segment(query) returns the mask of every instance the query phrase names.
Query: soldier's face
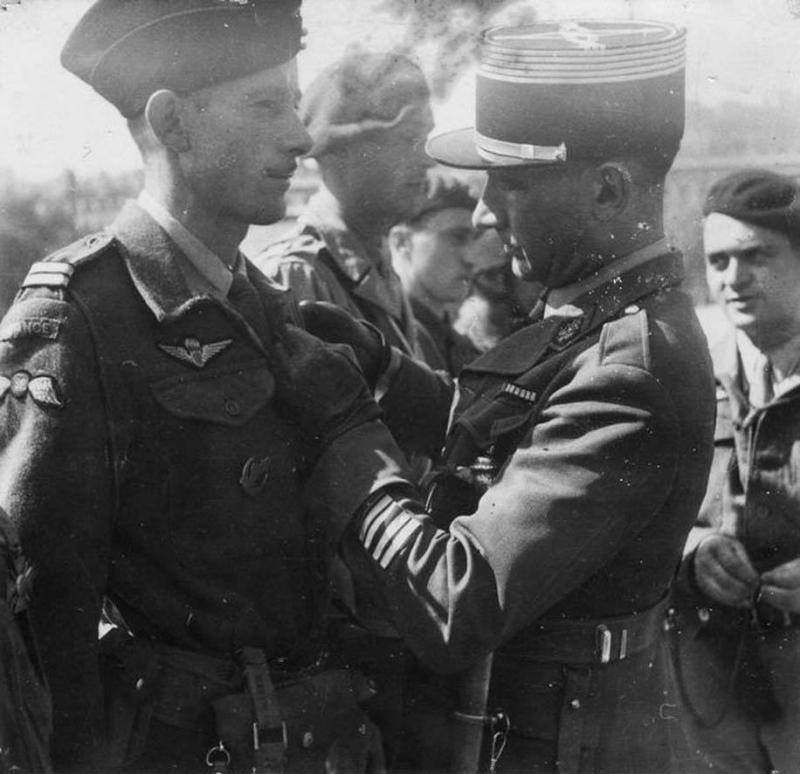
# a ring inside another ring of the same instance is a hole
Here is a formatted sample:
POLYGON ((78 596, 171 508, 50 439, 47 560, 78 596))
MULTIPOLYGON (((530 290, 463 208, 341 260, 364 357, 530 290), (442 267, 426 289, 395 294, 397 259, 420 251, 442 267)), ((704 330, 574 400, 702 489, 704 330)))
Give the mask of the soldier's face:
POLYGON ((198 91, 184 99, 189 147, 179 158, 189 187, 210 215, 246 224, 268 224, 279 220, 285 213, 284 197, 296 167, 296 158, 309 150, 311 141, 295 110, 298 97, 294 63, 292 62, 198 91))
POLYGON ((586 259, 581 253, 590 211, 590 205, 583 167, 567 164, 554 164, 535 167, 502 168, 490 170, 487 184, 473 219, 479 227, 494 226, 507 246, 519 245, 526 253, 528 266, 524 278, 542 283, 549 287, 559 287, 573 281, 584 266, 586 259))
POLYGON ((434 164, 424 151, 425 140, 433 127, 433 118, 429 102, 425 99, 411 109, 397 126, 368 134, 349 145, 343 163, 347 166, 345 187, 342 193, 364 212, 369 212, 393 222, 398 222, 414 215, 422 203, 427 191, 427 170, 434 164))
POLYGON ((711 213, 704 221, 704 244, 707 279, 712 296, 720 303, 731 322, 745 333, 759 347, 769 349, 800 334, 800 250, 782 233, 743 222, 719 213, 711 213))

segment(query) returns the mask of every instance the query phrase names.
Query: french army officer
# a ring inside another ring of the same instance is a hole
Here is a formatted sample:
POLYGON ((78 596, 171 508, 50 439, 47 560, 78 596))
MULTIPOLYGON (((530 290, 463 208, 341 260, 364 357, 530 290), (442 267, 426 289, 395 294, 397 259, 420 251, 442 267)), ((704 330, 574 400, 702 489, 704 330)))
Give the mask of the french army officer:
POLYGON ((678 583, 676 653, 698 771, 741 773, 791 772, 800 769, 800 573, 800 503, 796 486, 800 427, 800 185, 792 178, 766 170, 752 169, 737 171, 714 184, 704 206, 704 246, 709 287, 731 324, 712 345, 718 401, 714 460, 707 493, 688 543, 678 583))
POLYGON ((342 351, 322 344, 298 328, 295 309, 237 251, 249 223, 266 224, 282 218, 289 179, 311 142, 296 113, 293 59, 301 41, 299 3, 288 0, 98 0, 81 19, 62 50, 62 63, 122 112, 143 155, 145 190, 109 228, 34 264, 0 329, 0 504, 18 526, 36 576, 31 611, 54 701, 53 761, 60 770, 212 771, 347 770, 381 767, 380 743, 357 703, 369 695, 366 681, 325 661, 322 625, 326 603, 330 513, 352 513, 351 493, 365 493, 394 476, 397 453, 385 431, 373 440, 377 410, 356 367, 342 351), (372 450, 375 459, 347 472, 348 489, 332 486, 344 476, 335 467, 350 445, 372 450))
MULTIPOLYGON (((484 33, 477 82, 477 127, 432 138, 427 148, 438 161, 457 166, 488 169, 488 183, 474 219, 498 230, 512 255, 517 272, 550 288, 540 317, 462 370, 442 454, 423 508, 410 488, 389 487, 371 497, 346 530, 342 551, 361 580, 381 587, 400 633, 424 663, 442 673, 462 669, 495 652, 488 692, 488 715, 501 708, 510 725, 498 770, 613 774, 682 771, 675 755, 680 733, 663 628, 667 592, 705 488, 712 450, 714 392, 709 355, 689 298, 681 291, 682 258, 665 245, 662 224, 662 185, 682 137, 685 32, 667 24, 627 20, 496 28, 484 33)), ((355 331, 349 336, 369 370, 388 362, 386 418, 399 436, 421 412, 419 444, 435 445, 446 411, 442 393, 426 397, 395 352, 383 361, 355 331)), ((490 752, 496 760, 504 742, 502 720, 484 717, 479 679, 457 707, 457 723, 492 725, 490 752)), ((333 326, 335 311, 311 307, 306 313, 309 324, 345 335, 344 320, 333 326)))

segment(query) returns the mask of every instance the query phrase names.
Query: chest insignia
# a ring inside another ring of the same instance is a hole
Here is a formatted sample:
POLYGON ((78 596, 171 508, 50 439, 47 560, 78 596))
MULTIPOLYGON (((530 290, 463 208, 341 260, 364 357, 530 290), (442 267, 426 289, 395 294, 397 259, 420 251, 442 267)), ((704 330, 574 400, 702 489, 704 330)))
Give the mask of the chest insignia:
POLYGON ((202 368, 213 358, 221 353, 232 343, 233 339, 226 339, 202 345, 196 337, 186 337, 182 346, 175 346, 163 344, 158 344, 159 348, 167 354, 183 362, 198 368, 202 368))
POLYGON ((565 349, 580 334, 584 320, 583 314, 581 316, 570 318, 561 323, 556 330, 550 345, 557 350, 565 349))
POLYGON ((538 394, 535 391, 526 389, 510 383, 505 383, 502 389, 502 392, 519 398, 529 403, 535 403, 538 394))
POLYGON ((252 497, 257 496, 265 487, 269 477, 270 463, 270 457, 260 458, 250 457, 244 464, 239 482, 245 493, 252 497))

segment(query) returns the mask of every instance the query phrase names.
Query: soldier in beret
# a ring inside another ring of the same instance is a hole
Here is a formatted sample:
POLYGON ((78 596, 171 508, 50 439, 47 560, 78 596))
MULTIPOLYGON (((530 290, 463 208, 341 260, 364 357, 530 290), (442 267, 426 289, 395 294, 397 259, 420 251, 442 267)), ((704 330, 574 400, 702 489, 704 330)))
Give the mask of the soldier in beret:
MULTIPOLYGON (((382 359, 361 328, 348 335, 331 310, 305 309, 309 324, 321 334, 352 341, 366 367, 385 362, 385 418, 398 439, 414 426, 416 443, 443 449, 422 506, 410 487, 390 487, 372 496, 344 531, 343 553, 356 578, 382 591, 402 637, 428 668, 445 673, 470 668, 452 695, 449 729, 455 754, 450 770, 474 770, 474 733, 485 733, 484 753, 491 770, 610 774, 683 771, 686 764, 664 624, 669 587, 705 489, 712 453, 714 394, 710 358, 690 300, 681 289, 683 261, 664 241, 662 206, 663 182, 682 137, 685 32, 668 24, 628 20, 537 24, 519 28, 495 28, 484 33, 477 82, 477 126, 429 140, 429 153, 444 164, 488 170, 488 182, 474 219, 500 232, 519 274, 546 285, 549 294, 524 327, 462 370, 445 437, 448 403, 434 382, 427 393, 396 351, 382 359)), ((417 725, 427 726, 428 748, 447 745, 448 730, 422 702, 414 711, 430 713, 417 725)))
POLYGON ((323 184, 299 219, 297 233, 270 248, 255 260, 264 273, 290 288, 298 300, 331 302, 376 325, 391 344, 414 357, 423 357, 414 316, 385 246, 386 233, 392 225, 413 215, 422 204, 427 188, 426 172, 432 162, 424 151, 424 142, 433 127, 429 88, 421 69, 404 55, 370 53, 357 46, 318 75, 304 93, 299 111, 314 142, 309 155, 317 161, 323 184))
POLYGON ((732 326, 712 347, 717 386, 715 454, 708 490, 683 560, 676 603, 680 626, 676 641, 676 653, 698 771, 765 773, 800 769, 800 573, 800 501, 797 490, 798 464, 796 451, 800 438, 800 211, 800 187, 794 179, 769 171, 750 168, 727 176, 712 186, 703 208, 707 283, 732 326))
POLYGON ((57 770, 148 772, 382 770, 381 742, 359 705, 371 696, 367 680, 337 663, 324 629, 331 553, 331 513, 346 519, 368 492, 399 475, 399 452, 376 418, 379 412, 349 354, 306 335, 289 294, 273 286, 237 250, 249 224, 273 223, 284 215, 284 197, 298 157, 308 152, 311 141, 297 113, 294 61, 302 37, 298 3, 291 0, 97 0, 75 27, 62 52, 62 63, 125 115, 144 161, 145 189, 105 232, 81 240, 33 265, 0 329, 0 503, 18 527, 36 578, 30 610, 54 704, 53 757, 57 770), (350 447, 373 450, 373 457, 347 472, 347 488, 339 487, 350 447))
POLYGON ((456 332, 453 326, 453 318, 471 286, 476 264, 483 259, 478 254, 480 233, 472 225, 471 216, 477 200, 468 183, 439 168, 431 171, 431 189, 416 214, 391 228, 388 235, 388 245, 393 265, 409 297, 413 312, 421 330, 419 341, 424 361, 433 367, 457 376, 463 366, 477 356, 478 351, 466 337, 456 332))

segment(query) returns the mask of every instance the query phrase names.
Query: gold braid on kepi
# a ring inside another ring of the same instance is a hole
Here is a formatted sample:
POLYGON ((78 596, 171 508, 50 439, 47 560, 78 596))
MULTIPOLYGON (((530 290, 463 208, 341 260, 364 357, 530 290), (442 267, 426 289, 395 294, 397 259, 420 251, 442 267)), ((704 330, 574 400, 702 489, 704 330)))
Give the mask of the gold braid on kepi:
POLYGON ((482 168, 561 163, 568 160, 646 154, 669 166, 679 147, 684 128, 685 30, 665 22, 637 20, 575 20, 489 29, 482 34, 479 66, 476 78, 476 126, 443 134, 429 140, 427 151, 436 160, 455 167, 482 168))
POLYGON ((69 37, 61 53, 61 65, 87 83, 129 119, 140 114, 152 93, 162 88, 187 93, 276 66, 293 58, 301 46, 302 26, 298 0, 130 0, 97 0, 82 17, 69 37))

